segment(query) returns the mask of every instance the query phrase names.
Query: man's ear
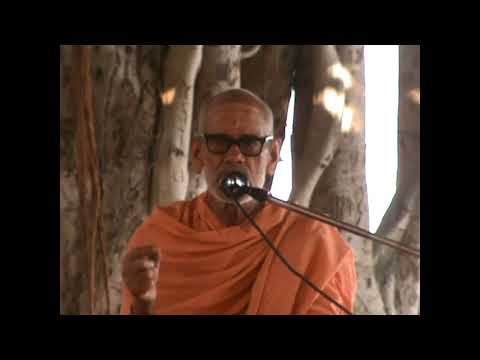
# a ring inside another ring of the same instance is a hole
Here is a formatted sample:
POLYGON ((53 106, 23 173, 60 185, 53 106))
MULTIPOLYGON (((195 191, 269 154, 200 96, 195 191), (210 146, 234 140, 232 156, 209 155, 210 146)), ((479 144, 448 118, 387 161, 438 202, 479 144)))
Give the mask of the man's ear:
POLYGON ((202 143, 200 139, 196 137, 193 137, 191 143, 191 149, 192 163, 193 169, 195 173, 200 174, 202 171, 204 164, 202 157, 202 143))
POLYGON ((271 158, 269 163, 267 167, 267 173, 270 177, 274 175, 277 164, 280 158, 280 152, 282 141, 282 139, 274 139, 271 145, 270 154, 271 158))

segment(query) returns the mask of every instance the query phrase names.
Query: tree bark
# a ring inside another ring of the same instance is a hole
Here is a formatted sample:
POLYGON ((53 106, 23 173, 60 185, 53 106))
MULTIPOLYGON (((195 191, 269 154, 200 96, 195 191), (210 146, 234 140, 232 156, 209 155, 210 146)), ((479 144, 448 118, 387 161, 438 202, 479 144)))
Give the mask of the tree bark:
MULTIPOLYGON (((101 171, 103 228, 102 233, 106 243, 106 256, 108 264, 109 284, 109 292, 113 313, 118 313, 120 306, 121 272, 120 264, 129 238, 147 213, 148 196, 149 154, 153 138, 153 130, 158 110, 158 98, 155 93, 159 77, 158 68, 161 58, 161 46, 135 46, 125 45, 107 46, 92 46, 92 68, 94 109, 101 171)), ((90 312, 88 308, 88 291, 86 273, 87 256, 79 234, 80 228, 78 220, 79 202, 78 190, 75 178, 76 170, 73 158, 73 140, 74 132, 72 116, 72 99, 70 93, 72 72, 71 55, 71 46, 62 46, 60 68, 61 76, 60 165, 60 180, 61 192, 60 201, 61 265, 61 314, 85 314, 90 312)), ((98 267, 95 279, 97 289, 95 303, 97 313, 106 313, 105 294, 102 290, 103 286, 102 268, 98 267)))
POLYGON ((189 154, 195 81, 201 64, 202 56, 202 45, 171 45, 167 57, 163 75, 164 79, 164 85, 162 91, 161 131, 160 140, 157 145, 155 153, 157 158, 154 168, 152 190, 152 206, 166 206, 173 202, 186 199, 188 187, 188 158, 189 154))
MULTIPOLYGON (((274 118, 274 137, 284 140, 288 109, 291 96, 293 77, 298 50, 298 46, 286 45, 263 45, 256 55, 242 62, 242 87, 253 92, 268 104, 272 110, 274 118)), ((270 189, 274 178, 269 176, 266 180, 265 188, 270 189)))
POLYGON ((301 58, 296 70, 295 84, 296 98, 293 133, 293 177, 292 181, 293 185, 290 201, 308 208, 316 184, 325 169, 331 162, 339 140, 341 115, 344 107, 345 98, 344 81, 334 69, 341 68, 336 49, 334 45, 315 45, 303 47, 301 54, 301 58))
POLYGON ((289 45, 263 45, 256 56, 242 62, 242 87, 253 92, 268 104, 272 110, 274 118, 274 131, 275 137, 283 139, 286 124, 288 107, 291 95, 293 75, 297 53, 297 47, 289 45))
MULTIPOLYGON (((325 170, 316 186, 310 207, 314 211, 327 214, 334 218, 368 230, 368 203, 365 170, 365 90, 363 49, 363 45, 337 45, 338 54, 343 66, 348 72, 351 79, 351 86, 347 86, 345 106, 343 113, 340 139, 332 160, 325 170)), ((354 312, 358 314, 383 314, 383 306, 374 276, 372 245, 372 241, 341 230, 342 235, 353 247, 356 259, 356 268, 358 276, 358 289, 354 312)))
MULTIPOLYGON (((193 109, 192 136, 196 136, 199 130, 198 125, 198 114, 202 103, 217 94, 229 88, 239 88, 241 83, 240 70, 240 65, 242 54, 241 45, 207 45, 203 47, 203 56, 201 65, 195 86, 194 104, 193 109)), ((191 158, 189 156, 189 182, 187 194, 187 199, 191 199, 206 191, 207 186, 204 173, 198 174, 193 170, 191 158)))
POLYGON ((87 255, 78 228, 79 217, 78 210, 79 204, 75 165, 74 149, 75 127, 71 93, 72 71, 72 46, 61 46, 60 51, 60 129, 60 252, 61 256, 60 261, 61 284, 60 291, 60 313, 88 313, 88 295, 87 290, 88 278, 86 273, 87 265, 87 255))
MULTIPOLYGON (((420 246, 420 100, 420 47, 416 45, 399 45, 399 115, 397 188, 396 193, 376 233, 396 241, 419 250, 420 246)), ((387 247, 375 246, 376 269, 376 278, 379 285, 387 314, 418 314, 420 305, 420 260, 401 254, 387 247)))

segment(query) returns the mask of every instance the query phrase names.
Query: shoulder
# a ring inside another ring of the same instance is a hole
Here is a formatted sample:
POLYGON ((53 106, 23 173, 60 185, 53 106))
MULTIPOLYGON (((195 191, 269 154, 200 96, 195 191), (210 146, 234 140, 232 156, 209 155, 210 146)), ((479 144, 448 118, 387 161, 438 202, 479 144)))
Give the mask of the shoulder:
POLYGON ((165 207, 161 207, 157 206, 151 214, 150 219, 155 222, 155 220, 161 219, 166 216, 167 216, 173 219, 179 220, 182 216, 185 211, 189 208, 191 201, 186 200, 184 201, 178 201, 171 204, 165 207))
POLYGON ((333 275, 340 266, 353 258, 353 249, 345 239, 337 228, 323 222, 305 216, 289 210, 285 219, 286 233, 286 240, 283 246, 288 247, 293 251, 300 253, 305 257, 309 258, 311 263, 315 263, 322 264, 321 268, 328 271, 333 275))
POLYGON ((337 228, 321 221, 303 215, 290 210, 288 210, 285 219, 285 224, 289 227, 289 231, 294 233, 308 243, 320 247, 330 247, 342 251, 350 249, 350 245, 348 243, 343 237, 337 228))
POLYGON ((150 216, 150 220, 155 223, 162 221, 174 220, 182 223, 185 225, 190 226, 194 213, 202 204, 207 193, 203 193, 190 200, 177 201, 165 207, 156 207, 150 216))

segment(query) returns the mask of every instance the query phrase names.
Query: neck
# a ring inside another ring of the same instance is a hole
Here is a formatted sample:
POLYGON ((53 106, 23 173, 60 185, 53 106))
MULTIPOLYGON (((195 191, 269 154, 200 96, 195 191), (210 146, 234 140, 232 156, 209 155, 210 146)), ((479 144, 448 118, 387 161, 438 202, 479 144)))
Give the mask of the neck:
MULTIPOLYGON (((236 204, 225 203, 218 200, 211 196, 207 192, 207 202, 210 207, 218 217, 221 221, 221 222, 227 226, 233 226, 238 225, 242 223, 246 220, 243 214, 236 204)), ((253 216, 260 208, 261 204, 255 200, 250 201, 240 205, 242 206, 248 214, 253 216)))

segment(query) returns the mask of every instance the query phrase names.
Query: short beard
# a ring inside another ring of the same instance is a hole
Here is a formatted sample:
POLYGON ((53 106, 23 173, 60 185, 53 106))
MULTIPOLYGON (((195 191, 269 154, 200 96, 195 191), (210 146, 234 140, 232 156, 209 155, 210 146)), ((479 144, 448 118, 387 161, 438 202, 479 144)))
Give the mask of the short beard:
MULTIPOLYGON (((245 176, 248 180, 249 184, 253 187, 258 187, 253 183, 249 172, 238 169, 229 169, 226 171, 222 171, 216 178, 213 186, 209 188, 211 195, 218 201, 223 203, 236 205, 236 203, 233 199, 229 197, 222 191, 221 186, 221 182, 226 175, 234 171, 239 172, 245 176)), ((249 195, 243 194, 237 198, 237 202, 243 205, 258 201, 249 195)), ((266 174, 263 179, 263 185, 259 187, 263 188, 267 179, 266 174)))

